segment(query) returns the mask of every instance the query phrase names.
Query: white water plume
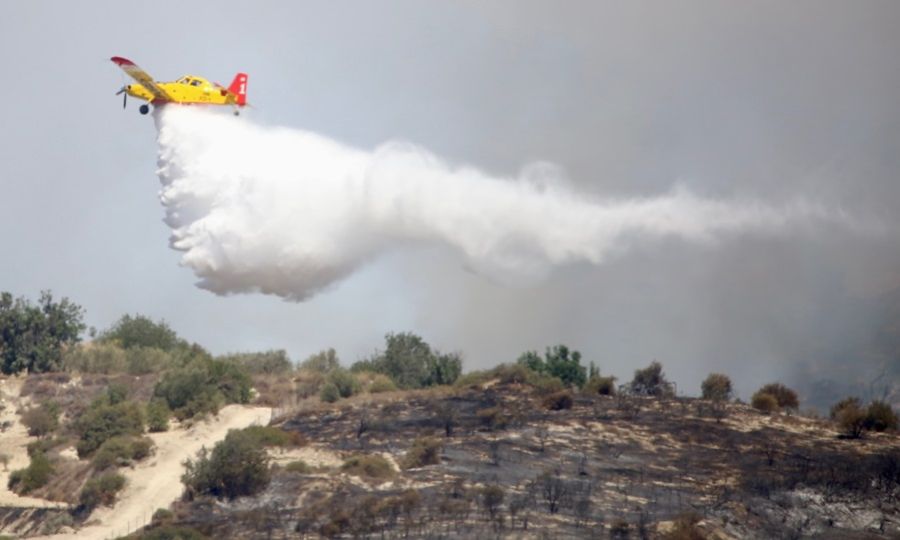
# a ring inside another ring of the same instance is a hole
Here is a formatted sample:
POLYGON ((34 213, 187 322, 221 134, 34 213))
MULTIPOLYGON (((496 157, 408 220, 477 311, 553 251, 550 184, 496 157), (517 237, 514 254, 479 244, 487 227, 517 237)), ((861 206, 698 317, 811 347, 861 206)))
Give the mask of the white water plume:
POLYGON ((658 196, 628 199, 599 199, 570 189, 553 165, 537 164, 526 167, 518 178, 497 178, 470 167, 452 167, 424 149, 407 143, 391 142, 369 151, 353 148, 308 131, 260 126, 246 119, 227 116, 199 108, 163 107, 157 114, 161 199, 172 234, 171 247, 184 252, 182 262, 200 278, 199 286, 217 293, 260 292, 302 301, 348 275, 369 260, 389 250, 420 244, 442 244, 457 250, 473 269, 495 276, 537 276, 554 266, 583 260, 598 265, 638 243, 669 238, 706 244, 737 234, 776 234, 795 226, 830 217, 822 207, 800 201, 778 207, 752 201, 724 201, 698 197, 681 188, 658 196))

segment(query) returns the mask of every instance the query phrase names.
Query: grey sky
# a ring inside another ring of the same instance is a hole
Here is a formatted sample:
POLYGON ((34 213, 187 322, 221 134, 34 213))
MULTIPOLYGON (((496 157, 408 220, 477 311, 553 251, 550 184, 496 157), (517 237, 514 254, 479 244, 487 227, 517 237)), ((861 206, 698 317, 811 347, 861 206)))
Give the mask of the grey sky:
POLYGON ((467 272, 453 256, 436 251, 394 254, 372 264, 327 293, 299 305, 264 296, 217 297, 193 286, 194 278, 169 248, 157 195, 155 131, 151 119, 138 115, 134 101, 124 113, 114 92, 127 80, 107 58, 125 55, 163 81, 191 72, 227 83, 237 70, 248 72, 252 114, 259 122, 309 129, 366 149, 392 138, 409 139, 456 163, 468 163, 505 176, 536 159, 557 162, 584 191, 619 195, 660 194, 679 182, 702 194, 719 197, 750 195, 775 203, 799 194, 894 226, 900 198, 900 4, 893 2, 298 2, 134 3, 32 1, 6 5, 0 23, 3 123, 0 139, 0 230, 4 231, 0 289, 32 297, 46 287, 85 306, 90 324, 103 328, 127 311, 167 319, 181 334, 216 351, 285 347, 295 359, 334 345, 346 363, 378 347, 385 331, 413 330, 444 349, 460 349, 470 369, 512 360, 523 350, 565 341, 619 377, 656 357, 686 391, 695 392, 701 377, 713 369, 732 373, 744 395, 754 386, 815 362, 840 363, 848 334, 873 321, 857 303, 900 286, 900 242, 893 232, 870 238, 834 233, 776 240, 746 240, 707 249, 669 243, 648 246, 605 267, 569 266, 533 288, 509 288, 467 272))

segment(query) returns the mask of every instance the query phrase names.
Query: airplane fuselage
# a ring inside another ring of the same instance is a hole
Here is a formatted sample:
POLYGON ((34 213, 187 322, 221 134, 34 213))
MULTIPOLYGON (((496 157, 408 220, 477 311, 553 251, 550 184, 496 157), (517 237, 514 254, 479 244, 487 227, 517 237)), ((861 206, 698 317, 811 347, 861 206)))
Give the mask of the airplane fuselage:
POLYGON ((185 76, 174 82, 156 83, 171 99, 161 99, 141 84, 131 84, 125 86, 125 91, 130 96, 156 104, 169 102, 191 104, 204 104, 227 105, 235 104, 235 100, 225 88, 211 83, 202 77, 192 76, 185 76))

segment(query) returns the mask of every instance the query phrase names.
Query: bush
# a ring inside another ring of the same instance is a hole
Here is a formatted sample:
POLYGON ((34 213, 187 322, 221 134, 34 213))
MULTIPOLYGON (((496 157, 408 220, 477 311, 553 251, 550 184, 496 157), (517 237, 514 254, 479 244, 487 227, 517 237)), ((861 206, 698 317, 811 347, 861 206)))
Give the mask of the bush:
POLYGON ((359 393, 361 386, 359 382, 353 374, 342 368, 337 368, 330 371, 326 377, 326 385, 331 384, 337 388, 340 397, 347 398, 359 393))
POLYGON ((393 477, 395 472, 390 463, 383 457, 374 453, 373 455, 361 455, 348 458, 342 465, 341 470, 350 475, 375 479, 384 479, 393 477))
POLYGON ((289 462, 285 467, 285 470, 289 472, 300 474, 309 474, 312 472, 312 468, 308 464, 302 460, 297 460, 289 462))
POLYGON ((636 370, 630 386, 631 391, 637 395, 661 397, 670 397, 674 396, 674 391, 672 383, 667 380, 659 362, 653 361, 648 367, 636 370))
POLYGON ((564 385, 582 387, 587 380, 586 368, 580 364, 581 354, 577 351, 571 351, 564 345, 560 345, 546 349, 543 360, 535 351, 528 351, 520 356, 517 363, 526 367, 535 372, 545 374, 560 379, 564 385))
POLYGON ((340 367, 339 360, 333 347, 312 355, 302 362, 299 367, 303 369, 320 373, 325 374, 340 367))
POLYGON ((289 432, 273 426, 251 426, 241 430, 256 444, 263 447, 298 447, 303 446, 306 442, 302 435, 297 432, 289 432))
POLYGON ((342 397, 338 388, 334 383, 328 382, 322 386, 320 392, 319 396, 321 401, 331 403, 338 401, 342 397))
POLYGON ((461 360, 457 354, 442 354, 434 350, 420 337, 411 333, 396 334, 390 333, 385 336, 386 346, 385 351, 370 358, 355 363, 351 368, 352 372, 371 371, 384 374, 391 378, 397 386, 405 389, 447 384, 452 384, 459 378, 462 368, 461 360))
POLYGON ((54 402, 44 402, 40 406, 27 409, 23 414, 21 418, 22 423, 26 426, 28 434, 32 436, 42 437, 56 430, 59 424, 58 420, 60 412, 59 405, 54 402))
POLYGON ((378 393, 396 391, 398 386, 388 377, 382 374, 375 374, 368 388, 368 393, 378 393))
POLYGON ((476 416, 482 425, 490 430, 496 430, 505 429, 509 424, 511 420, 510 416, 503 411, 500 407, 491 407, 482 409, 476 411, 476 416))
POLYGON ((567 409, 571 409, 573 405, 573 395, 568 391, 561 391, 545 396, 542 402, 543 406, 548 410, 557 411, 567 409))
POLYGON ((48 483, 55 469, 44 452, 36 452, 32 456, 28 467, 14 471, 9 475, 8 485, 9 489, 20 494, 24 494, 44 486, 48 483))
POLYGON ((252 433, 232 429, 223 441, 216 444, 210 454, 204 447, 195 460, 188 460, 185 464, 186 472, 181 476, 189 499, 196 495, 208 494, 219 498, 226 497, 230 499, 247 495, 252 495, 261 491, 269 484, 271 478, 267 453, 252 433))
POLYGON ((849 398, 843 400, 834 406, 831 411, 832 418, 836 421, 846 437, 853 438, 859 438, 865 428, 866 420, 866 412, 861 406, 858 398, 849 398))
POLYGON ((583 390, 586 395, 602 395, 611 396, 615 395, 616 391, 615 385, 616 377, 612 376, 603 377, 603 376, 596 375, 587 380, 583 390))
POLYGON ((165 524, 158 527, 154 526, 153 528, 141 530, 136 540, 207 540, 208 537, 199 531, 189 526, 178 526, 165 524))
POLYGON ((92 466, 99 471, 112 467, 127 466, 133 461, 138 461, 150 455, 154 444, 151 439, 144 437, 117 436, 107 440, 97 449, 92 459, 92 466))
POLYGON ((715 401, 726 401, 730 399, 733 392, 731 379, 726 375, 717 373, 710 373, 703 382, 701 387, 702 393, 702 398, 715 401))
POLYGON ((293 370, 293 364, 284 350, 271 350, 263 352, 234 353, 217 358, 220 361, 233 364, 251 374, 270 375, 285 374, 293 370))
MULTIPOLYGON (((698 527, 701 517, 697 514, 690 511, 677 515, 674 521, 673 528, 662 536, 663 540, 705 540, 708 536, 698 527)), ((714 400, 717 398, 705 398, 714 400)))
POLYGON ((165 321, 154 322, 149 318, 139 314, 134 316, 124 315, 111 327, 102 333, 98 341, 109 343, 116 343, 125 349, 129 349, 138 347, 159 349, 165 351, 169 351, 181 347, 186 347, 187 343, 179 337, 168 325, 165 321))
POLYGON ((778 401, 776 397, 768 393, 758 391, 751 397, 751 403, 752 407, 762 412, 767 413, 775 412, 779 409, 778 405, 778 401))
POLYGON ((113 506, 116 495, 125 485, 125 478, 120 474, 113 472, 109 472, 87 481, 79 496, 80 510, 86 513, 88 513, 99 505, 113 506))
POLYGON ((898 416, 889 404, 878 400, 871 402, 866 412, 865 425, 865 429, 881 432, 888 430, 896 430, 898 427, 898 416))
POLYGON ((796 411, 799 407, 799 402, 798 397, 795 391, 779 383, 771 383, 760 388, 759 393, 766 393, 775 397, 779 409, 796 411))
POLYGON ((246 403, 250 400, 251 380, 245 370, 235 364, 203 357, 197 357, 184 367, 166 373, 154 389, 154 395, 165 400, 170 408, 179 419, 191 418, 199 414, 216 413, 224 403, 246 403))
POLYGON ((144 421, 142 407, 133 402, 129 401, 108 405, 101 401, 94 404, 81 415, 74 423, 74 428, 80 439, 76 446, 79 457, 85 457, 92 453, 110 438, 122 435, 140 435, 144 428, 144 421))
POLYGON ((135 375, 141 375, 153 373, 160 373, 172 366, 174 361, 171 354, 164 350, 148 347, 136 346, 126 350, 126 363, 128 373, 135 375))
POLYGON ((67 348, 63 353, 62 364, 65 370, 83 373, 97 373, 106 374, 121 373, 126 370, 127 362, 126 351, 114 343, 105 343, 95 342, 67 348))
POLYGON ((433 437, 419 437, 413 443, 401 462, 401 467, 405 469, 416 468, 429 465, 440 464, 441 460, 440 455, 443 447, 443 443, 440 439, 433 437))
POLYGON ((147 426, 148 430, 153 433, 167 431, 169 427, 169 419, 171 412, 166 401, 159 398, 154 398, 149 403, 146 410, 147 426))
POLYGON ((858 409, 862 409, 862 405, 860 399, 856 397, 848 397, 841 400, 831 407, 829 414, 829 419, 837 421, 841 410, 847 407, 854 407, 858 409))

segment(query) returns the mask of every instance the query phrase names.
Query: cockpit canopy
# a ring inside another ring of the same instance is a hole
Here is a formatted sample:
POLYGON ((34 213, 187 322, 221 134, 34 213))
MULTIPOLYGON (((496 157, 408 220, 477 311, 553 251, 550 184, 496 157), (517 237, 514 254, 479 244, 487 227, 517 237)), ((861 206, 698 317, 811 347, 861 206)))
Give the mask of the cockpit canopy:
POLYGON ((183 76, 176 81, 177 83, 189 85, 198 87, 203 86, 207 86, 210 84, 206 80, 200 77, 192 76, 183 76))

